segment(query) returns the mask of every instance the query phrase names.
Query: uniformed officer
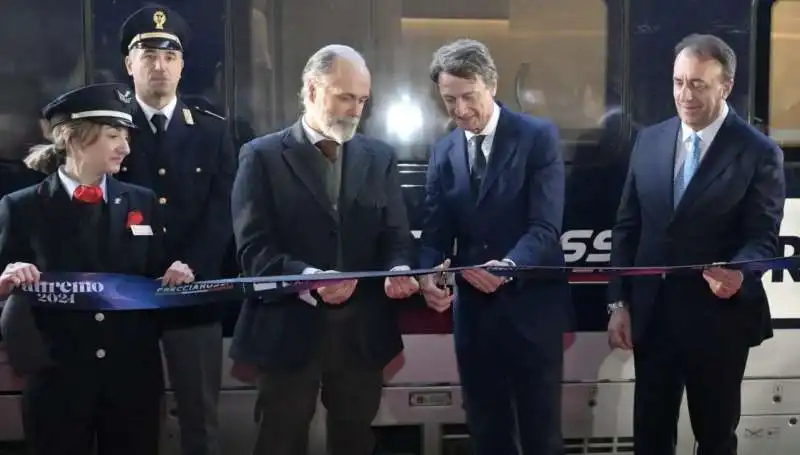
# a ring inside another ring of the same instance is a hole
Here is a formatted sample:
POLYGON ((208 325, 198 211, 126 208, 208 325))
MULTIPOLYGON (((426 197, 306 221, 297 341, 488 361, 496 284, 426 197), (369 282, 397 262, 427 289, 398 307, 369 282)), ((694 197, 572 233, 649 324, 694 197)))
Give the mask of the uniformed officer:
MULTIPOLYGON (((165 214, 166 254, 168 260, 184 258, 200 280, 218 278, 227 246, 232 240, 232 225, 230 211, 230 196, 237 160, 226 122, 216 114, 184 104, 176 94, 184 63, 183 56, 189 37, 189 27, 177 13, 164 7, 148 6, 137 11, 126 20, 121 29, 120 42, 126 68, 133 81, 136 100, 141 109, 133 118, 139 130, 132 135, 131 153, 122 164, 120 179, 154 189, 165 214)), ((183 455, 219 454, 217 407, 222 365, 222 313, 219 304, 189 309, 180 309, 170 312, 175 322, 183 327, 165 333, 162 340, 171 384, 176 396, 183 455)))
MULTIPOLYGON (((4 196, 0 202, 0 263, 5 268, 0 277, 0 299, 22 284, 38 282, 42 271, 128 274, 159 278, 166 284, 181 284, 194 280, 193 273, 185 264, 177 261, 163 268, 159 208, 155 194, 150 190, 113 179, 124 157, 130 152, 127 140, 135 105, 131 90, 123 84, 98 84, 71 91, 54 100, 43 111, 52 128, 53 143, 34 150, 25 161, 33 168, 53 160, 60 162, 59 167, 42 182, 4 196)), ((158 452, 160 399, 163 394, 163 376, 159 344, 161 325, 156 311, 128 311, 94 312, 31 307, 27 313, 43 340, 50 362, 29 374, 24 391, 23 420, 26 438, 35 455, 89 454, 96 443, 98 455, 152 455, 158 452)), ((9 349, 21 349, 16 338, 8 338, 9 349)))

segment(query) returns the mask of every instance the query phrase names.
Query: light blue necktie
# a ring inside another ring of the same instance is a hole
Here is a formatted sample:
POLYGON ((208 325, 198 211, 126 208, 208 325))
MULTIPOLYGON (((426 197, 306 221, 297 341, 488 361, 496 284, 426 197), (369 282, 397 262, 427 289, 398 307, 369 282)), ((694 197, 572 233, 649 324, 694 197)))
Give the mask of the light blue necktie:
POLYGON ((674 197, 674 205, 677 206, 687 187, 698 167, 700 162, 700 138, 696 133, 691 136, 692 144, 691 148, 682 166, 682 171, 675 180, 674 197))

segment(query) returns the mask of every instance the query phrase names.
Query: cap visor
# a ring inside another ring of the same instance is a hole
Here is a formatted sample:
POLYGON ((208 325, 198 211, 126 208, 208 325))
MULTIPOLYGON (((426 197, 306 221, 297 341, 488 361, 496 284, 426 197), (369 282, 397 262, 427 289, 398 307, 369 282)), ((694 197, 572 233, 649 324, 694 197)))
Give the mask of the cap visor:
POLYGON ((165 50, 182 51, 181 45, 177 42, 172 40, 160 38, 147 38, 149 39, 144 39, 138 42, 134 45, 134 48, 138 47, 144 49, 165 50))
POLYGON ((136 125, 126 120, 112 117, 98 117, 90 120, 113 127, 125 127, 131 129, 137 129, 136 125))

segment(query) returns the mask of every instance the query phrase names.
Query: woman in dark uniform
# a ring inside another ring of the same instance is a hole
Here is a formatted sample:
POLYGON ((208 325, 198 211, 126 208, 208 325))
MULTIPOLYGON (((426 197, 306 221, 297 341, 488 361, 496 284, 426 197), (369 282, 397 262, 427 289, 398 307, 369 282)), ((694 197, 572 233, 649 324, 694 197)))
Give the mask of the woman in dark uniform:
MULTIPOLYGON (((38 282, 41 272, 93 272, 138 275, 161 279, 164 284, 183 284, 195 279, 184 263, 162 264, 161 232, 156 197, 150 190, 121 182, 110 176, 119 171, 121 161, 129 152, 127 139, 135 104, 131 90, 123 84, 97 84, 66 93, 49 104, 43 111, 53 130, 53 145, 35 149, 25 162, 37 169, 57 167, 43 182, 5 196, 0 202, 0 267, 6 267, 0 276, 0 299, 22 284, 38 282)), ((51 362, 28 376, 23 396, 24 431, 35 455, 89 455, 96 441, 98 455, 154 455, 158 453, 160 400, 163 393, 163 377, 159 341, 161 328, 155 311, 124 311, 92 312, 33 307, 29 309, 51 362)), ((8 339, 9 351, 16 340, 8 339)))

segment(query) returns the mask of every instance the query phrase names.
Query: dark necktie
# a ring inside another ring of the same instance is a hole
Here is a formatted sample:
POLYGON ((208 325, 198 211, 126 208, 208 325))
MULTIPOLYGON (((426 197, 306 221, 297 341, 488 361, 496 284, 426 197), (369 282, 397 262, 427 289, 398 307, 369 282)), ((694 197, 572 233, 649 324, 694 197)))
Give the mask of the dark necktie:
POLYGON ((151 122, 156 130, 155 134, 158 138, 164 135, 167 120, 165 115, 159 112, 154 114, 151 119, 151 122))
POLYGON ((482 180, 486 170, 487 162, 486 157, 482 149, 482 145, 485 139, 485 135, 477 135, 475 138, 474 156, 470 175, 473 187, 476 192, 480 188, 482 180))
POLYGON ((316 145, 319 149, 326 157, 328 160, 333 161, 337 158, 338 149, 338 145, 335 141, 329 140, 323 140, 316 143, 316 145))
POLYGON ((89 204, 94 204, 98 203, 103 200, 103 193, 100 187, 95 186, 79 185, 73 193, 73 198, 84 203, 89 204))

